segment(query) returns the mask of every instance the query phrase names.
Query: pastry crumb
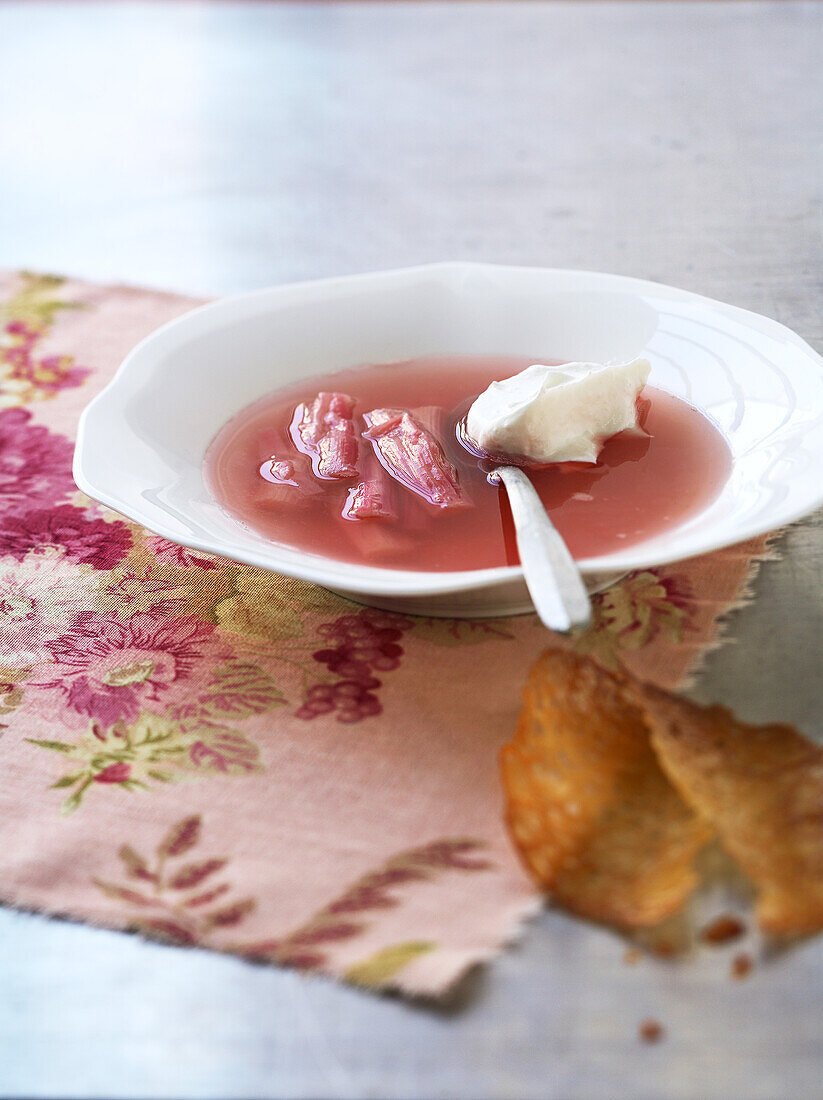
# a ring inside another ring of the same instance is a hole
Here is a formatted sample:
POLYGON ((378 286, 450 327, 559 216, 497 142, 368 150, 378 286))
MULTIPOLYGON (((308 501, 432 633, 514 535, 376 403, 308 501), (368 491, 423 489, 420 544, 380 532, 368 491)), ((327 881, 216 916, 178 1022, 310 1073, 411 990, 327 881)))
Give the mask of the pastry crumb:
POLYGON ((746 926, 738 917, 727 914, 717 917, 703 928, 700 933, 700 938, 703 943, 715 946, 723 945, 739 938, 745 934, 746 926))
POLYGON ((648 1018, 640 1023, 638 1030, 639 1037, 643 1042, 650 1043, 655 1043, 661 1040, 665 1034, 665 1030, 662 1024, 658 1021, 652 1018, 648 1018))
POLYGON ((651 944, 650 949, 653 954, 658 958, 663 959, 673 959, 683 954, 682 949, 675 943, 670 940, 662 939, 651 944))
POLYGON ((739 953, 733 958, 730 969, 730 976, 735 980, 739 980, 747 977, 753 968, 754 964, 752 957, 745 953, 739 953))
POLYGON ((628 965, 635 965, 641 961, 643 954, 639 948, 635 947, 632 947, 625 950, 623 957, 623 962, 628 965))

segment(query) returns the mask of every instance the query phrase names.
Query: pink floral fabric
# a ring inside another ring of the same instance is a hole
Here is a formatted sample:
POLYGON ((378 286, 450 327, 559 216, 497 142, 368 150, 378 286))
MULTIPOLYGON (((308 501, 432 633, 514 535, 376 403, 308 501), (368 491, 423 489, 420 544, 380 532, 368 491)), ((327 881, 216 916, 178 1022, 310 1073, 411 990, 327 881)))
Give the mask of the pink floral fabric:
MULTIPOLYGON (((183 549, 80 495, 71 479, 72 442, 79 413, 138 339, 196 303, 149 291, 90 286, 49 276, 0 277, 0 896, 5 902, 310 970, 330 973, 369 987, 396 986, 408 992, 439 996, 472 964, 497 952, 539 900, 508 842, 502 822, 496 755, 516 723, 521 683, 547 638, 534 617, 486 621, 419 619, 358 607, 315 587, 183 549)), ((765 542, 757 541, 706 558, 630 575, 596 598, 594 626, 574 644, 612 667, 623 666, 666 687, 680 686, 715 636, 718 615, 737 602, 765 542)))

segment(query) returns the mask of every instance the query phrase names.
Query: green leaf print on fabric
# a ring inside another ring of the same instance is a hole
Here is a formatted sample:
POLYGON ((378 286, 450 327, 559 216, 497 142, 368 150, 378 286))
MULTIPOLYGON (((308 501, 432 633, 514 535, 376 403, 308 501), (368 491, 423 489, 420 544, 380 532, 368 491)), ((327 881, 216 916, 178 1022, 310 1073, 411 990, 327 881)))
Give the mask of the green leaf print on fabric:
POLYGON ((437 944, 424 941, 409 941, 381 949, 360 962, 348 968, 343 976, 350 982, 369 988, 376 988, 386 985, 403 968, 416 958, 435 949, 437 944))
POLYGON ((263 770, 257 746, 237 730, 206 724, 190 726, 143 712, 133 725, 118 723, 110 730, 104 730, 94 721, 76 742, 27 738, 30 744, 68 757, 81 764, 52 784, 52 788, 73 788, 60 809, 64 815, 76 811, 90 790, 115 786, 130 792, 149 789, 153 783, 178 781, 205 773, 242 775, 263 770))

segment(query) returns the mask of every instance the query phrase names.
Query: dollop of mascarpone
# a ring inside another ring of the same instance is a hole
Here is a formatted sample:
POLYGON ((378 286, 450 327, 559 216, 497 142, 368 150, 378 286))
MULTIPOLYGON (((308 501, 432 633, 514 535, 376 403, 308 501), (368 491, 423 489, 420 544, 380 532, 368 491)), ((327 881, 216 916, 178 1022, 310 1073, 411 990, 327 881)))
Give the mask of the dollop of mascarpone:
POLYGON ((493 455, 504 454, 519 456, 539 464, 572 461, 595 463, 605 440, 616 433, 637 426, 636 400, 648 378, 651 364, 645 358, 628 362, 603 364, 575 362, 554 366, 535 364, 510 378, 491 384, 472 404, 466 420, 466 431, 472 442, 481 450, 493 455))

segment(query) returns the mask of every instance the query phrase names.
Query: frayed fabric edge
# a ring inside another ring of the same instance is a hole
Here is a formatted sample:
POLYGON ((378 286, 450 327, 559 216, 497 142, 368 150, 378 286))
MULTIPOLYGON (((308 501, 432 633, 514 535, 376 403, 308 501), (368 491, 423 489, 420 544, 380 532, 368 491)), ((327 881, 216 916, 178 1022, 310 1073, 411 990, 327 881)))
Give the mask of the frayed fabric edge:
POLYGON ((779 544, 794 525, 789 525, 767 535, 763 550, 752 555, 744 582, 734 601, 727 606, 715 619, 710 637, 702 643, 694 658, 693 662, 675 689, 675 693, 687 692, 695 688, 710 654, 729 644, 734 644, 735 640, 730 633, 734 614, 750 604, 755 596, 755 583, 764 563, 783 560, 779 544))

